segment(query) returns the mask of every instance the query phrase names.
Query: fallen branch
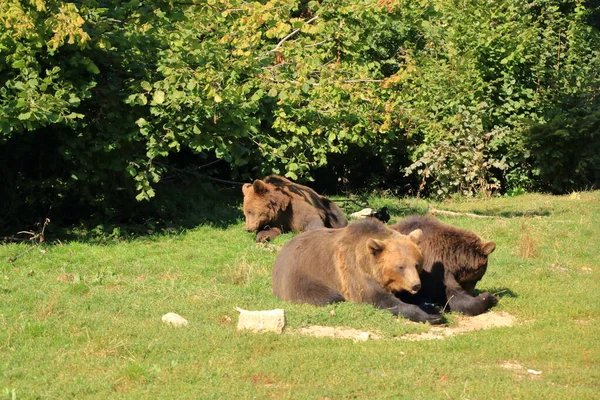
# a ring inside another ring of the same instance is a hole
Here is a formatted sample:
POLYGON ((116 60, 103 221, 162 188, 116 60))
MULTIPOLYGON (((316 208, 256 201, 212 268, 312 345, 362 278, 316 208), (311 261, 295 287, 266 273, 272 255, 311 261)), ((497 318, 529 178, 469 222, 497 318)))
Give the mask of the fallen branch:
POLYGON ((430 204, 428 208, 428 213, 434 215, 438 215, 461 216, 465 216, 475 218, 498 218, 502 219, 504 217, 494 216, 480 215, 472 213, 466 213, 456 212, 444 210, 439 210, 435 208, 430 204))
POLYGON ((6 236, 2 237, 2 243, 18 242, 16 243, 23 242, 29 242, 32 240, 29 238, 24 238, 13 236, 6 236))
POLYGON ((233 185, 237 185, 241 186, 244 185, 244 182, 241 182, 226 180, 221 179, 212 177, 205 175, 200 175, 208 179, 216 182, 233 185))
POLYGON ((11 264, 32 250, 38 247, 45 242, 44 232, 46 227, 50 222, 50 218, 45 218, 45 220, 41 232, 37 233, 30 231, 21 231, 16 234, 28 234, 31 236, 28 240, 29 242, 36 243, 23 252, 12 257, 7 257, 6 261, 11 264))
POLYGON ((38 240, 42 244, 45 240, 44 234, 46 226, 50 223, 50 219, 46 217, 41 231, 42 232, 36 233, 32 231, 21 231, 16 233, 19 234, 27 234, 31 236, 28 240, 31 241, 38 240))
MULTIPOLYGON (((185 168, 183 169, 172 166, 168 166, 169 169, 180 175, 186 174, 201 178, 206 179, 225 184, 236 185, 242 186, 245 182, 240 182, 221 179, 212 177, 208 175, 198 172, 198 170, 221 160, 217 160, 213 162, 202 166, 191 168, 185 168)), ((175 175, 165 176, 161 177, 161 183, 168 182, 168 180, 174 177, 175 175)))

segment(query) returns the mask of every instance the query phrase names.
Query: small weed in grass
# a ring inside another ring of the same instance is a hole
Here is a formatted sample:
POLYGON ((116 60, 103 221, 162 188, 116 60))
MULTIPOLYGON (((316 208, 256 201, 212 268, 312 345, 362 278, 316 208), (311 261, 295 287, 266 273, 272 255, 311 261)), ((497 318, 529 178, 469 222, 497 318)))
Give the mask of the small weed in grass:
POLYGON ((534 258, 537 254, 537 247, 538 245, 536 237, 533 234, 529 225, 527 221, 523 219, 520 224, 520 239, 519 243, 518 252, 519 256, 523 259, 529 259, 534 258))
POLYGON ((79 294, 85 294, 89 292, 90 290, 88 285, 82 282, 78 282, 70 285, 68 291, 72 294, 78 295, 79 294))
POLYGON ((233 266, 227 266, 227 276, 225 280, 228 283, 239 285, 246 285, 253 279, 258 276, 266 276, 271 275, 267 268, 264 264, 249 262, 245 258, 240 260, 233 266))

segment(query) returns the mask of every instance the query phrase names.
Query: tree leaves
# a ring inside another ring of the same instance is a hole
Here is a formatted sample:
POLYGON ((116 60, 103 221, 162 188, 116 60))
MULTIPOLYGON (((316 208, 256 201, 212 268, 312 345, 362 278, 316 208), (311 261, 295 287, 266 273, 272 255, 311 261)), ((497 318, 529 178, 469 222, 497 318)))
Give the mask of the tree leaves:
MULTIPOLYGON (((24 177, 15 175, 6 182, 30 182, 22 197, 33 198, 40 181, 56 192, 82 194, 101 204, 120 187, 137 193, 139 199, 151 199, 172 155, 187 150, 229 162, 233 174, 263 175, 277 171, 298 180, 334 159, 352 169, 354 160, 346 157, 349 149, 359 148, 384 161, 387 171, 415 173, 416 189, 445 196, 456 192, 470 194, 502 189, 500 185, 534 187, 533 164, 547 180, 558 171, 549 167, 554 154, 572 154, 556 148, 559 141, 544 143, 540 132, 574 143, 592 131, 576 121, 590 121, 599 102, 600 68, 599 31, 587 23, 591 10, 574 1, 549 2, 543 8, 536 3, 467 1, 458 6, 454 2, 366 1, 267 1, 223 0, 177 4, 162 1, 122 2, 111 7, 99 7, 97 2, 66 3, 56 0, 27 3, 11 0, 0 3, 0 72, 0 152, 6 160, 23 160, 20 170, 28 170, 32 137, 50 137, 53 166, 24 177), (538 128, 550 124, 555 131, 538 128), (70 176, 90 178, 73 181, 70 176)), ((583 151, 582 162, 577 164, 578 176, 584 177, 595 159, 583 151)))
POLYGON ((153 97, 153 103, 159 105, 163 103, 165 98, 165 92, 162 91, 162 90, 158 90, 154 92, 153 97))

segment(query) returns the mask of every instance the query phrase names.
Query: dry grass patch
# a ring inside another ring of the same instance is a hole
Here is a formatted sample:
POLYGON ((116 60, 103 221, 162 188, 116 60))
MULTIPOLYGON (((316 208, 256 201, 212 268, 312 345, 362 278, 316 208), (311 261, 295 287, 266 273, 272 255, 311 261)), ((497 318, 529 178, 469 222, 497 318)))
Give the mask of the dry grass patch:
POLYGON ((518 252, 519 256, 523 259, 531 259, 537 257, 537 249, 539 244, 537 239, 535 235, 533 234, 530 226, 526 220, 522 218, 520 225, 520 239, 518 245, 518 252))
POLYGON ((48 317, 54 313, 56 306, 58 302, 59 295, 58 293, 54 293, 50 298, 48 302, 37 309, 36 315, 42 320, 46 320, 48 317))
POLYGON ((198 288, 194 290, 195 293, 189 296, 189 300, 193 303, 198 302, 203 302, 209 299, 216 300, 220 300, 224 298, 222 291, 215 287, 209 287, 207 288, 198 288))
POLYGON ((181 277, 182 275, 178 273, 173 272, 170 270, 168 271, 163 273, 159 275, 160 278, 163 282, 168 281, 172 282, 175 281, 181 277))
POLYGON ((266 265, 249 262, 246 258, 242 258, 234 267, 227 265, 227 270, 228 272, 225 281, 228 283, 238 285, 246 285, 253 279, 258 276, 263 276, 270 273, 266 265))

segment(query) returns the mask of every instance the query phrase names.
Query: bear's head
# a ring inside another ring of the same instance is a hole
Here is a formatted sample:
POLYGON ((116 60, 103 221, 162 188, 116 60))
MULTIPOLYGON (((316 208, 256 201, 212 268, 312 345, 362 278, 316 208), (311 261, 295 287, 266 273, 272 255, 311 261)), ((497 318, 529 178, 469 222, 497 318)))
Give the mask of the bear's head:
POLYGON ((383 239, 368 238, 367 243, 367 248, 372 258, 372 264, 374 267, 374 276, 385 289, 390 292, 396 292, 407 291, 412 294, 417 293, 421 287, 421 282, 418 274, 422 271, 423 256, 418 246, 422 233, 421 229, 417 229, 406 235, 395 232, 390 237, 383 239))
POLYGON ((493 242, 486 242, 478 238, 475 242, 470 244, 469 249, 456 249, 455 258, 458 268, 449 269, 455 271, 454 275, 457 281, 464 290, 473 295, 476 284, 480 281, 486 272, 488 264, 488 257, 495 249, 497 245, 493 242))
POLYGON ((243 206, 243 210, 245 217, 245 229, 249 232, 254 232, 262 229, 268 225, 274 224, 278 218, 287 208, 290 202, 290 197, 283 192, 282 188, 276 186, 261 180, 256 180, 251 184, 247 183, 243 185, 242 190, 244 197, 243 206))

